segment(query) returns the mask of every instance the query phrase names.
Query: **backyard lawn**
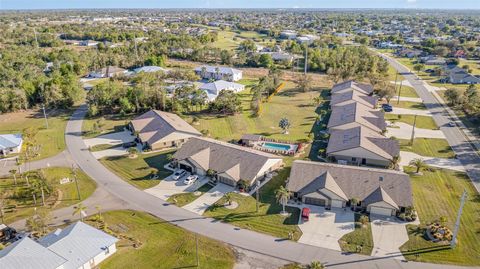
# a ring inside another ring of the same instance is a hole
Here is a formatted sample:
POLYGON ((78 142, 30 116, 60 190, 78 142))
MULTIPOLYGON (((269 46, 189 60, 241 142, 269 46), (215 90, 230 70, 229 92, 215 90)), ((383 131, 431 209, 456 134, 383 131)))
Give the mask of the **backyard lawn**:
POLYGON ((402 139, 398 139, 400 142, 400 150, 413 152, 420 155, 428 157, 450 158, 454 158, 455 154, 445 139, 427 138, 415 138, 413 144, 414 145, 409 145, 410 140, 402 139))
POLYGON ((173 151, 165 151, 158 153, 150 153, 140 154, 135 158, 132 159, 128 156, 123 156, 107 157, 100 159, 100 162, 117 175, 131 184, 141 189, 145 189, 150 188, 156 185, 164 178, 171 174, 171 172, 164 169, 164 165, 168 163, 167 156, 173 153, 173 151), (156 173, 160 177, 157 179, 150 179, 151 173, 156 173))
MULTIPOLYGON (((416 126, 417 128, 428 129, 437 130, 439 129, 431 116, 417 116, 416 122, 416 126)), ((386 113, 385 115, 385 119, 394 122, 401 122, 406 123, 413 126, 415 116, 413 115, 402 115, 386 113)))
POLYGON ((30 160, 36 160, 50 157, 62 152, 65 148, 64 131, 71 112, 68 110, 47 110, 48 122, 48 130, 46 127, 45 119, 41 110, 28 110, 19 112, 0 114, 0 134, 22 133, 25 128, 31 127, 38 131, 35 137, 36 142, 33 144, 39 147, 38 155, 30 160))
MULTIPOLYGON (((196 267, 196 253, 195 234, 189 232, 146 213, 135 211, 114 211, 102 213, 105 222, 114 235, 122 238, 117 244, 117 252, 98 266, 103 269, 116 268, 210 268, 228 269, 233 268, 235 261, 235 257, 231 248, 225 244, 202 236, 198 236, 199 263, 199 267, 196 267), (132 241, 137 242, 140 246, 135 249, 132 245, 132 241), (128 240, 129 236, 134 240, 128 240)), ((90 224, 95 225, 95 221, 90 224)))
MULTIPOLYGON (((474 188, 466 174, 449 170, 433 169, 430 171, 423 171, 423 175, 411 175, 411 179, 414 199, 414 205, 418 213, 422 225, 418 226, 412 225, 408 227, 410 240, 401 247, 404 256, 409 260, 415 260, 423 262, 458 264, 472 266, 476 266, 480 265, 480 197, 474 188), (467 190, 468 196, 463 211, 458 238, 458 243, 455 249, 451 249, 440 244, 433 243, 424 239, 424 229, 425 225, 438 219, 442 216, 447 216, 446 226, 453 230, 456 217, 460 204, 460 200, 463 190, 467 190)), ((407 167, 406 172, 412 172, 413 168, 407 167)))
POLYGON ((282 205, 278 204, 275 198, 275 192, 280 186, 285 184, 285 181, 290 171, 290 167, 280 170, 278 175, 261 188, 260 195, 259 213, 256 212, 256 202, 255 197, 232 193, 232 201, 237 202, 239 206, 235 209, 231 210, 224 207, 225 202, 225 198, 221 199, 207 210, 204 215, 210 217, 232 224, 239 227, 252 230, 281 238, 288 238, 289 232, 293 232, 293 239, 298 240, 301 235, 301 231, 297 226, 299 215, 299 209, 291 207, 285 207, 290 214, 289 216, 283 216, 279 214, 282 209, 282 205))
POLYGON ((205 184, 199 188, 196 192, 201 192, 197 195, 195 195, 195 194, 191 192, 175 194, 171 196, 167 199, 167 202, 174 204, 179 207, 182 207, 192 202, 198 198, 203 194, 213 188, 213 186, 209 184, 205 184))
POLYGON ((365 255, 371 255, 373 248, 373 240, 371 228, 371 224, 370 222, 364 227, 359 221, 361 214, 355 213, 355 229, 354 231, 344 235, 339 241, 339 244, 342 250, 346 252, 359 253, 365 255))
MULTIPOLYGON (((13 177, 4 178, 0 180, 0 193, 6 196, 6 205, 4 206, 5 218, 5 223, 9 223, 32 216, 36 207, 41 208, 41 195, 37 194, 37 205, 34 204, 33 196, 29 194, 24 196, 20 194, 29 193, 29 189, 26 184, 26 180, 17 174, 17 185, 15 186, 13 177), (21 195, 21 198, 15 198, 16 195, 21 195)), ((52 193, 46 193, 46 208, 51 210, 70 206, 79 202, 77 190, 74 181, 74 176, 71 169, 55 167, 43 169, 47 182, 51 187, 52 193), (69 178, 72 182, 64 184, 60 184, 61 178, 69 178)), ((90 179, 87 175, 80 170, 76 171, 80 194, 81 201, 87 198, 94 192, 96 185, 94 181, 90 179)), ((30 184, 37 178, 37 171, 27 172, 30 184)))

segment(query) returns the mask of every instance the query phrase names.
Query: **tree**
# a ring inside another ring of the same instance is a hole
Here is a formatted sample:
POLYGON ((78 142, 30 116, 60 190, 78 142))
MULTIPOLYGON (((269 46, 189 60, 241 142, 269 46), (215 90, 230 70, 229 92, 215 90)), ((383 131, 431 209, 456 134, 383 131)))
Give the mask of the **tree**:
POLYGON ((425 65, 423 64, 415 64, 413 67, 414 70, 418 72, 423 70, 425 69, 425 65))
POLYGON ((310 75, 306 74, 302 74, 300 75, 299 75, 296 81, 297 86, 301 91, 306 92, 310 91, 312 87, 312 79, 310 75))
POLYGON ((460 105, 463 101, 462 96, 458 89, 452 88, 448 88, 444 93, 444 95, 446 99, 449 104, 455 106, 460 105))
POLYGON ((427 167, 426 163, 420 158, 416 158, 412 160, 409 163, 410 166, 414 166, 416 169, 416 173, 418 174, 422 169, 427 167))
POLYGON ((318 261, 313 261, 308 265, 308 269, 323 269, 326 267, 323 264, 318 261))
POLYGON ((12 174, 12 175, 14 179, 14 184, 17 185, 17 181, 16 176, 17 171, 16 169, 13 169, 9 170, 9 173, 12 174))
POLYGON ((232 196, 231 192, 229 192, 225 194, 224 197, 227 204, 230 205, 232 204, 232 196))
POLYGON ((356 211, 356 208, 359 201, 360 200, 354 197, 350 199, 350 203, 353 207, 353 210, 356 211))
POLYGON ((400 157, 399 155, 395 155, 397 156, 393 156, 392 160, 390 162, 390 168, 393 169, 397 170, 399 169, 400 157))
POLYGON ((369 221, 369 217, 365 215, 362 215, 359 219, 359 221, 362 225, 364 228, 368 223, 369 221))
POLYGON ((291 125, 288 119, 284 117, 285 118, 282 118, 279 122, 279 126, 283 131, 284 134, 288 134, 288 129, 289 129, 291 125))
POLYGON ((286 214, 285 207, 288 202, 288 201, 290 198, 290 193, 284 186, 280 186, 280 188, 276 190, 275 195, 277 202, 279 202, 282 206, 282 210, 281 214, 286 214))
POLYGON ((241 111, 241 102, 237 95, 232 91, 228 90, 222 90, 217 97, 213 102, 209 103, 209 110, 213 112, 220 112, 224 114, 233 114, 237 113, 241 111))
POLYGON ((135 147, 131 147, 129 148, 128 149, 128 153, 131 158, 132 158, 136 157, 138 153, 138 149, 135 147))
POLYGON ((381 98, 379 99, 384 99, 389 103, 391 99, 395 96, 395 87, 391 85, 387 84, 385 84, 377 93, 377 95, 381 98))
POLYGON ((274 63, 271 55, 267 54, 261 54, 260 56, 258 65, 262 67, 268 68, 271 67, 274 63))
POLYGON ((78 205, 74 207, 74 210, 72 215, 77 215, 77 213, 80 217, 80 220, 83 221, 84 217, 85 211, 87 208, 83 203, 79 203, 78 205))

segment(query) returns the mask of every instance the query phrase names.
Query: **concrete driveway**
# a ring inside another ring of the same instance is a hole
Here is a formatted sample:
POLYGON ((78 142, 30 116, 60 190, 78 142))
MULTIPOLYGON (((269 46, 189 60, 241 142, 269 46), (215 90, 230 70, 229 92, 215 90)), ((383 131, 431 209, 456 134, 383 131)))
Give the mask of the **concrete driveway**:
POLYGON ((98 136, 98 137, 88 139, 84 139, 84 142, 87 147, 104 144, 115 145, 122 144, 124 143, 133 141, 135 138, 135 136, 131 135, 130 131, 125 130, 121 132, 110 133, 98 136))
POLYGON ((399 221, 393 217, 386 217, 374 215, 370 215, 374 247, 372 252, 372 256, 381 257, 393 257, 397 259, 405 259, 398 248, 408 241, 408 236, 406 228, 406 223, 399 221))
POLYGON ((217 183, 217 185, 199 197, 191 203, 182 207, 194 213, 201 215, 212 205, 224 196, 226 193, 234 191, 234 187, 221 183, 217 183))
POLYGON ((411 115, 428 116, 432 116, 429 110, 415 109, 409 109, 405 108, 395 107, 395 102, 391 102, 391 103, 393 107, 393 111, 391 112, 387 112, 390 114, 400 114, 411 115))
POLYGON ((337 209, 327 210, 323 207, 317 206, 306 205, 303 207, 310 207, 310 214, 309 221, 303 222, 300 215, 298 227, 302 230, 302 235, 298 242, 310 245, 341 251, 338 241, 342 236, 353 231, 354 231, 354 213, 350 210, 345 211, 342 209, 337 209))
MULTIPOLYGON (((387 136, 389 137, 393 137, 391 136, 401 139, 410 139, 413 127, 414 126, 401 122, 395 122, 394 126, 399 127, 397 128, 391 127, 387 127, 387 136)), ((415 128, 415 137, 428 138, 436 138, 445 139, 445 137, 444 133, 440 130, 433 130, 429 129, 415 128)))
POLYGON ((144 191, 155 196, 161 199, 166 200, 172 195, 180 193, 193 192, 208 182, 208 178, 204 177, 200 177, 194 184, 189 185, 185 185, 183 182, 186 176, 182 177, 178 181, 174 180, 169 176, 163 180, 157 185, 144 191))

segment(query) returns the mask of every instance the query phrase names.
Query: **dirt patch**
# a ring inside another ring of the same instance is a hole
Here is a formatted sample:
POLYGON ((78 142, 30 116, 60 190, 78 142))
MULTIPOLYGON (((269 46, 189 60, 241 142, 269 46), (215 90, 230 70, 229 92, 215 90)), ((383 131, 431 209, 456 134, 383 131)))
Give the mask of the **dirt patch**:
POLYGON ((234 253, 236 258, 236 263, 233 268, 236 269, 276 269, 282 267, 291 262, 265 255, 238 248, 233 248, 234 253))

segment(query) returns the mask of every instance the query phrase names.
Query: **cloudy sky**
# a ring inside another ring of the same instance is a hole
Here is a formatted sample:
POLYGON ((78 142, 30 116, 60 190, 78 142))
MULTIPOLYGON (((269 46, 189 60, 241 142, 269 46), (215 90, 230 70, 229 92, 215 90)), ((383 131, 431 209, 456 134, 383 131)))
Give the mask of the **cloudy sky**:
POLYGON ((239 0, 136 0, 0 0, 0 9, 49 9, 88 8, 408 8, 463 9, 480 9, 480 0, 374 0, 239 0))

